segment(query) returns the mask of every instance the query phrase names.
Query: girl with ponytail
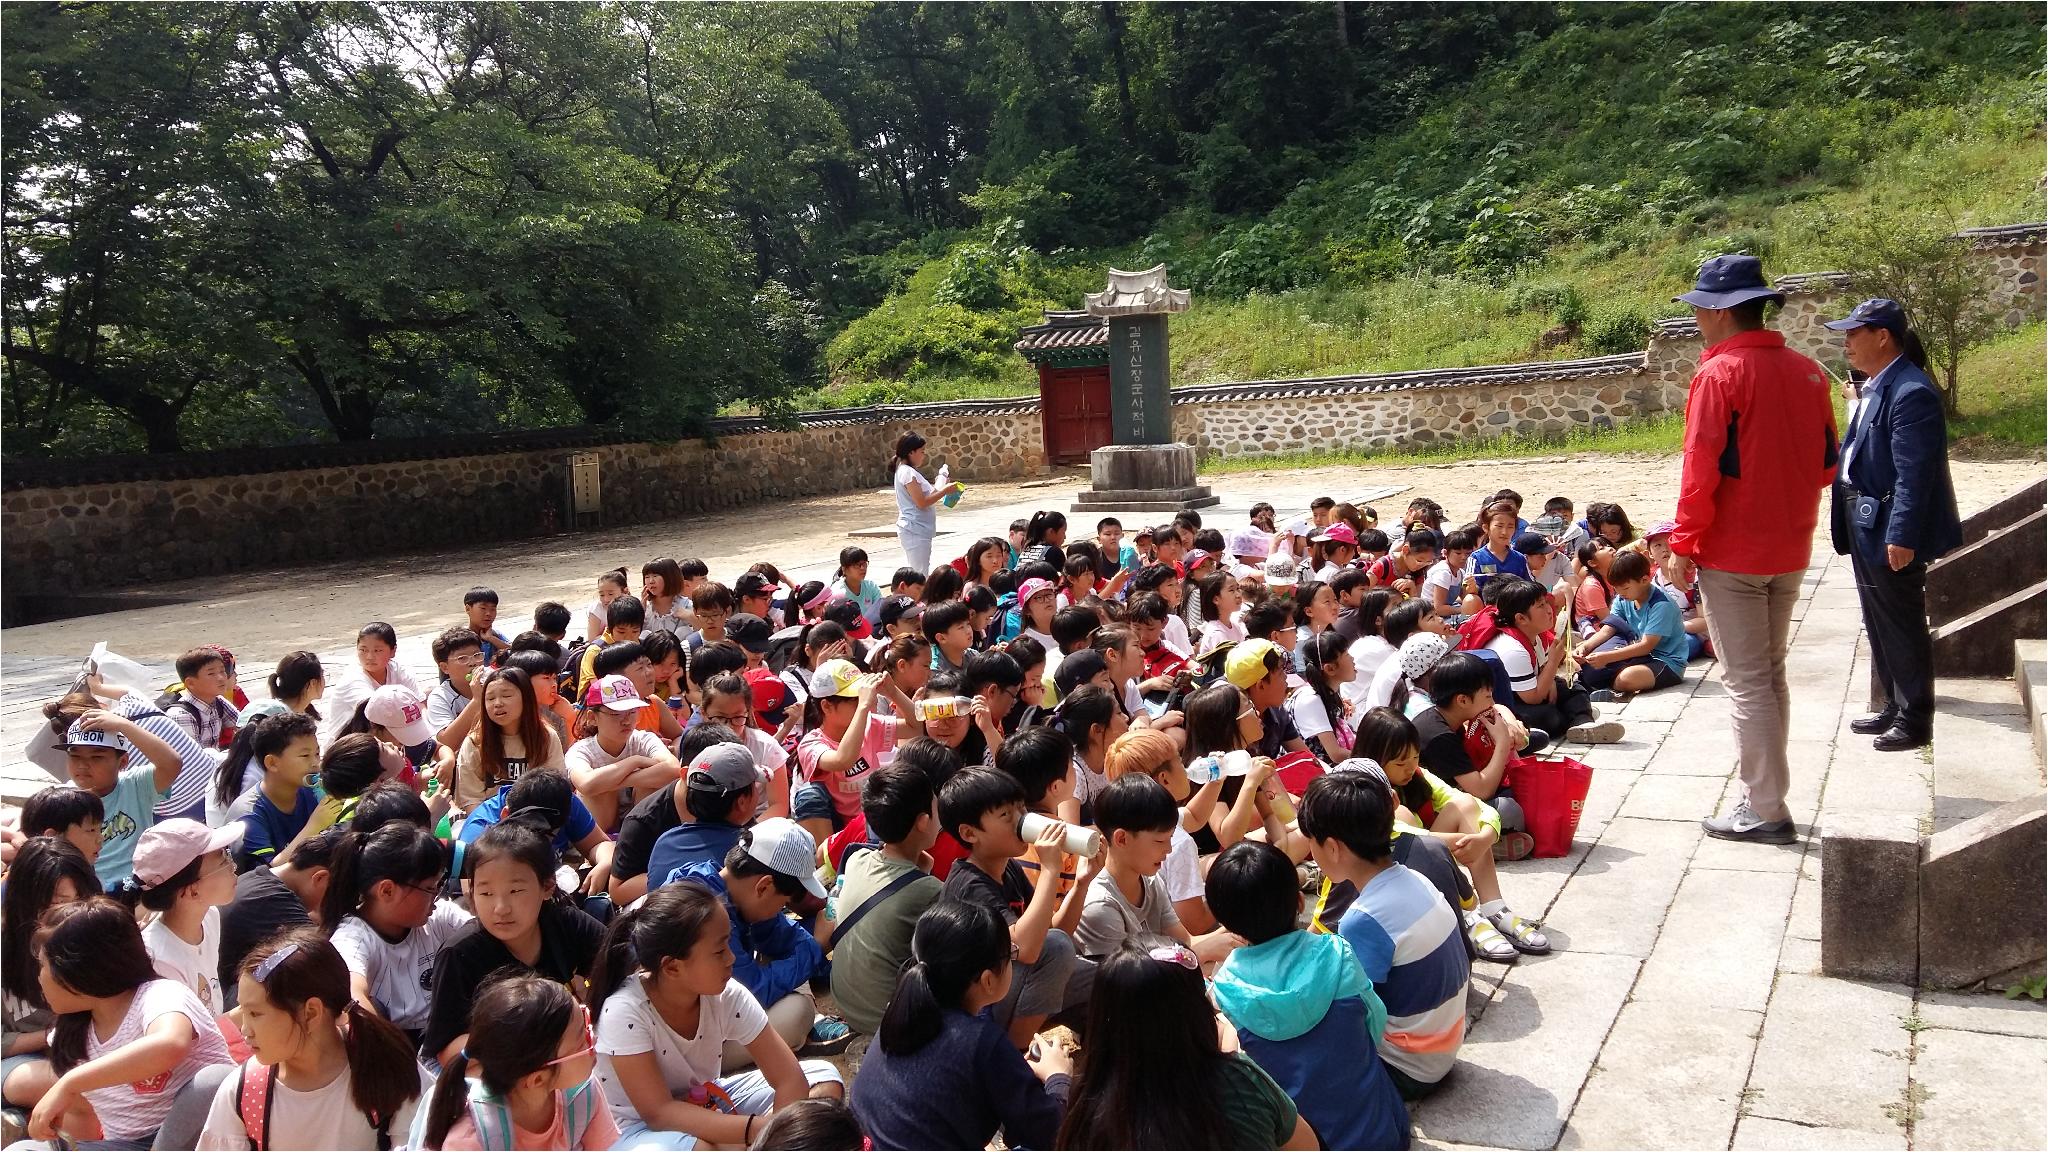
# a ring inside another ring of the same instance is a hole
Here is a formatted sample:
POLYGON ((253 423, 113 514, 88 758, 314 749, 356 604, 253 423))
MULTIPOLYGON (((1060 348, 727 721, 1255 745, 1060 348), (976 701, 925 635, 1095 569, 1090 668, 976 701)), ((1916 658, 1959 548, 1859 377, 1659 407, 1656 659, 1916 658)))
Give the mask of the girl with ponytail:
POLYGON ((320 921, 348 966, 353 997, 394 1024, 416 1045, 429 1016, 429 997, 437 955, 474 918, 455 903, 436 898, 447 868, 446 847, 421 826, 404 820, 383 824, 370 834, 352 829, 338 837, 333 854, 328 886, 320 908, 320 921))
POLYGON ((338 951, 316 929, 305 927, 279 934, 253 948, 238 967, 238 995, 243 1027, 253 1055, 218 1087, 197 1147, 205 1152, 279 1148, 354 1150, 387 1149, 410 1128, 417 1103, 431 1086, 402 1033, 351 998, 349 970, 338 951))
POLYGON ((417 1149, 464 1150, 534 1148, 582 1150, 611 1148, 620 1136, 603 1088, 592 1076, 595 1045, 590 1012, 561 984, 530 973, 493 980, 478 996, 468 1022, 468 1041, 440 1074, 426 1112, 415 1117, 406 1146, 417 1149))
POLYGON ((732 929, 723 899, 701 884, 685 881, 657 887, 640 906, 614 919, 607 932, 591 979, 588 1001, 597 1018, 598 1074, 626 1147, 684 1149, 702 1145, 751 1146, 772 1113, 809 1097, 843 1098, 840 1074, 827 1060, 799 1060, 770 1025, 765 1011, 747 988, 733 979, 732 929), (737 1074, 721 1075, 722 1052, 728 1040, 743 1045, 757 1067, 737 1074))
POLYGON ((1029 1058, 1017 1050, 1006 1031, 982 1010, 1003 1001, 1009 991, 1016 952, 1003 917, 983 905, 944 899, 923 913, 913 931, 911 961, 899 978, 875 1042, 858 1070, 853 1099, 854 1112, 875 1149, 981 1148, 1001 1129, 1009 1147, 1052 1148, 1059 1129, 1072 1062, 1058 1045, 1035 1045, 1029 1058))
POLYGON ((1099 793, 1109 785, 1106 770, 1109 748, 1129 727, 1114 695, 1099 683, 1084 683, 1064 696, 1053 715, 1053 725, 1071 740, 1074 748, 1075 793, 1086 812, 1099 793))
POLYGON ((325 694, 324 667, 317 653, 301 650, 289 654, 280 661, 276 671, 268 677, 268 688, 273 699, 279 701, 290 711, 310 716, 317 723, 323 719, 315 703, 325 694))

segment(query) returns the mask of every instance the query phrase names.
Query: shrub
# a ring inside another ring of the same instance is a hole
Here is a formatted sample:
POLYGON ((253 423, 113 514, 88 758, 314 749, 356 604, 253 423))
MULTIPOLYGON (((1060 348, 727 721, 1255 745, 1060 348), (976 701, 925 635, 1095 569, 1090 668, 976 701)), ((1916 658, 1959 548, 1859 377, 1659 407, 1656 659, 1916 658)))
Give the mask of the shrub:
POLYGON ((1635 305, 1624 305, 1612 308, 1603 308, 1594 315, 1584 330, 1583 344, 1591 355, 1614 355, 1642 351, 1647 346, 1652 327, 1651 322, 1640 307, 1635 305))

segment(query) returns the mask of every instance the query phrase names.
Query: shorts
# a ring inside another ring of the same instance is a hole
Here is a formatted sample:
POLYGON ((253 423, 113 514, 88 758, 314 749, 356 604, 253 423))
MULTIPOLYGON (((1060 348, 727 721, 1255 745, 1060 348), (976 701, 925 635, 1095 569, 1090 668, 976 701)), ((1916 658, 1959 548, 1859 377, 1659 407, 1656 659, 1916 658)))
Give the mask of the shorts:
POLYGON ((839 813, 828 789, 822 784, 811 782, 794 786, 791 791, 791 818, 800 823, 809 820, 829 820, 835 831, 843 829, 848 819, 839 813))
MULTIPOLYGON (((731 1101, 733 1114, 766 1115, 775 1108, 775 1091, 764 1075, 757 1069, 718 1078, 716 1083, 731 1101)), ((620 1138, 612 1147, 616 1149, 650 1149, 687 1150, 699 1147, 698 1137, 679 1132, 651 1129, 636 1119, 622 1126, 620 1138)), ((800 1065, 808 1084, 814 1087, 826 1083, 843 1084, 843 1078, 834 1065, 826 1060, 800 1060, 800 1065)))
POLYGON ((1653 690, 1671 687, 1683 682, 1683 674, 1660 661, 1654 655, 1646 655, 1596 668, 1588 666, 1580 669, 1578 679, 1581 686, 1591 689, 1610 688, 1622 670, 1633 667, 1646 667, 1651 669, 1654 675, 1653 690))
POLYGON ((11 1077, 17 1069, 37 1061, 48 1061, 48 1051, 26 1053, 5 1057, 4 1062, 0 1062, 0 1084, 4 1084, 5 1080, 11 1077))
POLYGON ((1078 955, 1071 936, 1055 927, 1048 930, 1037 961, 1029 965, 1018 962, 1012 965, 1010 989, 1004 1001, 995 1006, 994 1018, 1006 1030, 1016 1016, 1050 1016, 1087 1003, 1091 994, 1096 963, 1078 955))

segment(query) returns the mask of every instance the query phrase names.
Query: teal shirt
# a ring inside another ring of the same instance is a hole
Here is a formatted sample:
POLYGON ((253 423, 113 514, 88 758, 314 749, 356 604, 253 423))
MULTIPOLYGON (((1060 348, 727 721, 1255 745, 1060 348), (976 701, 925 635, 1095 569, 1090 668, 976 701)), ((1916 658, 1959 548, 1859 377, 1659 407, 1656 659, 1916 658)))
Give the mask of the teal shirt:
POLYGON ((1651 655, 1659 662, 1682 676, 1686 666, 1689 652, 1682 615, 1676 605, 1660 591, 1653 587, 1647 602, 1640 605, 1624 597, 1617 597, 1609 612, 1633 630, 1638 637, 1655 634, 1659 639, 1651 655))
POLYGON ((141 832, 154 824, 153 808, 166 794, 155 789, 154 766, 144 764, 122 770, 114 790, 103 798, 102 847, 94 868, 103 886, 109 889, 131 875, 133 854, 141 832))

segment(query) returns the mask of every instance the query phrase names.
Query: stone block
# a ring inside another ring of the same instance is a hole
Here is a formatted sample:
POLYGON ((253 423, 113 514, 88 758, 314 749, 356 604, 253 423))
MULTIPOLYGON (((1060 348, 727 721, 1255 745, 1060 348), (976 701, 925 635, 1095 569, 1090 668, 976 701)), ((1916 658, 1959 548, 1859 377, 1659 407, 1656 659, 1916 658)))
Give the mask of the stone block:
POLYGON ((1830 814, 1821 826, 1821 931, 1823 971, 1831 976, 1910 984, 1917 981, 1919 967, 1920 835, 1917 817, 1907 813, 1869 811, 1830 814))
POLYGON ((1934 831, 1940 831, 2014 800, 2041 790, 2033 737, 2011 680, 1945 680, 1938 682, 1934 730, 1934 831))
POLYGON ((1671 1012, 1666 1007, 1638 1002, 1625 1005, 1615 1022, 1557 1147, 1564 1149, 1684 1149, 1722 1146, 1735 1125, 1750 1062, 1762 1023, 1761 1013, 1733 1011, 1694 1014, 1671 1012))
POLYGON ((2048 900, 2048 874, 2044 874, 2044 852, 2048 852, 2048 815, 2039 792, 1935 834, 1927 840, 1919 878, 1919 940, 1921 981, 1931 988, 1956 988, 2043 958, 2048 921, 2043 902, 2048 900))
POLYGON ((1636 976, 1639 962, 1633 958, 1567 953, 1519 961, 1481 1020, 1469 1030, 1456 1072, 1434 1095, 1410 1107, 1417 1135, 1432 1142, 1446 1141, 1510 1149, 1548 1149, 1556 1146, 1567 1116, 1636 976))
POLYGON ((2048 479, 2038 479, 1963 519, 1961 526, 1963 541, 1967 544, 1980 539, 1996 529, 2012 524, 2048 504, 2048 479))
POLYGON ((2048 556, 2048 509, 2037 505, 2028 513, 1937 559, 1926 568, 1926 605, 1931 625, 1945 624, 2010 591, 2048 577, 2044 569, 2044 556, 2048 556))
POLYGON ((1704 1015, 1723 1008, 1762 1012, 1769 998, 1795 882, 1794 874, 1694 870, 1684 877, 1633 995, 1636 1001, 1665 1004, 1675 1011, 1704 1015))
POLYGON ((2041 637, 2048 628, 2048 581, 2037 581, 1932 630, 1935 673, 1941 677, 1982 677, 2003 675, 2010 670, 2013 646, 2017 640, 2041 637))
POLYGON ((1869 1133, 1897 1132, 1892 1115, 1904 1100, 1907 1088, 1909 1036, 1900 1025, 1912 1012, 1912 990, 1896 985, 1869 984, 1785 973, 1778 978, 1748 1081, 1748 1116, 1771 1118, 1811 1126, 1869 1133))
POLYGON ((1917 1107, 1913 1136, 1916 1147, 1942 1149, 2036 1149, 2048 1147, 2048 1113, 2040 1087, 2048 1075, 2048 1049, 2037 1039, 1936 1028, 1917 1034, 1913 1079, 1925 1092, 1917 1107))
POLYGON ((1113 445, 1095 449, 1091 455, 1091 486, 1098 490, 1150 490, 1186 488, 1196 485, 1196 456, 1192 447, 1181 443, 1152 445, 1113 445))

